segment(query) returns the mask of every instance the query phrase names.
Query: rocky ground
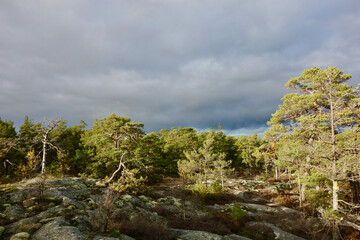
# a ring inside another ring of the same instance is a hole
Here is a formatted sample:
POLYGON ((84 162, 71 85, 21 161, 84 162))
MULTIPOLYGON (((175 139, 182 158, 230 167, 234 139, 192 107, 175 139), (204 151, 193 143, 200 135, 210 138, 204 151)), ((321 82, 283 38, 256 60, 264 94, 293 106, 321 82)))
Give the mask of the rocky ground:
POLYGON ((49 179, 34 178, 20 183, 0 186, 0 239, 23 240, 29 239, 36 240, 48 240, 55 239, 73 240, 156 239, 176 239, 191 240, 195 239, 230 240, 261 239, 282 239, 287 240, 316 239, 320 236, 326 236, 324 224, 321 220, 314 218, 309 218, 299 211, 274 203, 273 199, 286 196, 286 202, 291 204, 291 199, 296 199, 296 195, 292 193, 294 186, 284 183, 271 183, 247 179, 230 180, 226 184, 230 190, 228 195, 199 197, 189 191, 183 190, 179 181, 174 181, 154 187, 144 195, 117 194, 102 186, 96 186, 96 180, 79 178, 49 179))

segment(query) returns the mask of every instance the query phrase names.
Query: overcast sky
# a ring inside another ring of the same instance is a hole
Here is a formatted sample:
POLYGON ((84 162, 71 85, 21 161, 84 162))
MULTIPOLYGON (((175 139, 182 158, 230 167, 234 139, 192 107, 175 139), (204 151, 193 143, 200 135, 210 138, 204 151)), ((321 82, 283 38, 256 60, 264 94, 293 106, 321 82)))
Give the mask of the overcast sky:
POLYGON ((281 0, 114 0, 38 0, 34 1, 0 0, 0 118, 14 121, 17 126, 22 125, 25 114, 35 121, 40 121, 45 117, 52 119, 59 115, 67 120, 69 127, 83 120, 92 126, 94 118, 103 118, 112 113, 129 117, 134 121, 143 123, 147 132, 178 126, 202 129, 217 128, 219 121, 228 134, 250 134, 254 131, 263 132, 270 117, 277 109, 284 94, 288 93, 284 86, 289 79, 301 75, 303 70, 315 66, 336 66, 353 76, 351 84, 359 84, 360 74, 360 0, 291 1, 281 0))

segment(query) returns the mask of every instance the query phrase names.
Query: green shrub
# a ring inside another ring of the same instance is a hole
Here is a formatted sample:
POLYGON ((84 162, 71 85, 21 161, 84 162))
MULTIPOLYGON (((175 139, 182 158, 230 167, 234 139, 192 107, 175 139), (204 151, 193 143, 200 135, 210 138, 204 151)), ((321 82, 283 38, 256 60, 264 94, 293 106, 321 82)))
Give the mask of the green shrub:
POLYGON ((115 238, 119 238, 122 239, 122 235, 120 231, 116 230, 114 231, 110 234, 109 233, 109 237, 115 238))
POLYGON ((192 188, 192 192, 204 198, 209 195, 219 195, 223 194, 223 193, 220 180, 218 179, 212 183, 207 187, 206 186, 204 183, 195 183, 192 188))
POLYGON ((234 204, 234 205, 231 210, 230 217, 240 223, 243 222, 245 214, 246 214, 246 212, 242 207, 242 206, 238 204, 234 204))
POLYGON ((209 188, 209 192, 213 194, 222 194, 223 192, 222 186, 221 185, 221 181, 220 179, 216 179, 210 186, 209 188))
POLYGON ((312 208, 315 209, 319 207, 325 208, 329 208, 330 207, 330 203, 329 202, 331 198, 330 194, 327 192, 323 190, 309 189, 305 191, 305 195, 307 200, 312 208))
POLYGON ((209 193, 209 189, 204 185, 206 184, 200 183, 195 183, 192 188, 192 192, 200 196, 200 197, 205 198, 209 193))
POLYGON ((338 211, 334 210, 331 208, 326 208, 328 209, 323 209, 321 212, 321 217, 326 221, 337 223, 340 223, 341 219, 342 221, 340 213, 338 211))
POLYGON ((248 237, 254 240, 274 240, 276 236, 272 228, 262 223, 256 222, 258 223, 251 224, 247 224, 245 229, 241 232, 241 235, 248 237))
POLYGON ((117 182, 110 184, 111 185, 109 187, 113 190, 117 192, 125 192, 131 194, 135 194, 144 193, 148 191, 150 189, 145 185, 146 181, 146 178, 140 177, 141 178, 137 178, 132 174, 125 177, 120 177, 117 182))

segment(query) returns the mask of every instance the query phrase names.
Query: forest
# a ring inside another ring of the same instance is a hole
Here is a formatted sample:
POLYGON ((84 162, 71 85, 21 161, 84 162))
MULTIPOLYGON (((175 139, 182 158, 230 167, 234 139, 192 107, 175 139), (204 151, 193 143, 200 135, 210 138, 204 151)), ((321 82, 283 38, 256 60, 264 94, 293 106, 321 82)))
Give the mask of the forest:
POLYGON ((322 210, 333 219, 340 219, 340 213, 358 214, 360 207, 360 134, 360 96, 358 88, 351 86, 346 82, 352 77, 335 67, 320 68, 314 67, 303 71, 302 75, 290 79, 285 86, 290 91, 281 99, 282 103, 268 121, 269 129, 261 138, 256 132, 251 136, 227 136, 223 131, 221 124, 205 132, 198 131, 191 127, 182 127, 163 129, 158 132, 145 133, 143 124, 134 122, 130 118, 111 114, 107 118, 95 119, 91 127, 83 121, 74 126, 67 126, 66 121, 60 117, 50 120, 46 119, 41 122, 35 122, 27 116, 17 132, 12 120, 0 119, 0 183, 5 184, 40 175, 67 176, 101 179, 103 183, 116 191, 136 193, 147 187, 160 183, 169 178, 179 178, 186 185, 202 195, 227 192, 223 181, 240 176, 248 176, 266 181, 279 181, 284 179, 297 185, 297 209, 307 208, 314 212, 322 210))

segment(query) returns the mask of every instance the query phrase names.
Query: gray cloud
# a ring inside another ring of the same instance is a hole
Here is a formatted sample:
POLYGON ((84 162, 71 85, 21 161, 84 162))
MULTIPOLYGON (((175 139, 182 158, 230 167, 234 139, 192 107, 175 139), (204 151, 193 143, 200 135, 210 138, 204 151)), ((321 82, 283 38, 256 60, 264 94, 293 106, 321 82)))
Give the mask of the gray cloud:
POLYGON ((91 125, 94 118, 101 118, 113 113, 130 117, 135 121, 144 123, 147 131, 180 126, 191 126, 201 129, 216 127, 219 122, 232 134, 243 134, 253 130, 262 131, 266 128, 266 122, 277 108, 283 95, 288 93, 283 86, 289 78, 300 75, 304 69, 315 66, 335 65, 353 75, 352 84, 358 83, 360 56, 360 5, 357 0, 337 1, 307 1, 291 2, 283 0, 267 1, 208 0, 204 1, 173 0, 125 1, 102 1, 66 0, 26 2, 17 0, 2 0, 0 7, 0 117, 12 120, 20 126, 26 113, 37 122, 46 117, 62 116, 71 125, 82 119, 91 125))

